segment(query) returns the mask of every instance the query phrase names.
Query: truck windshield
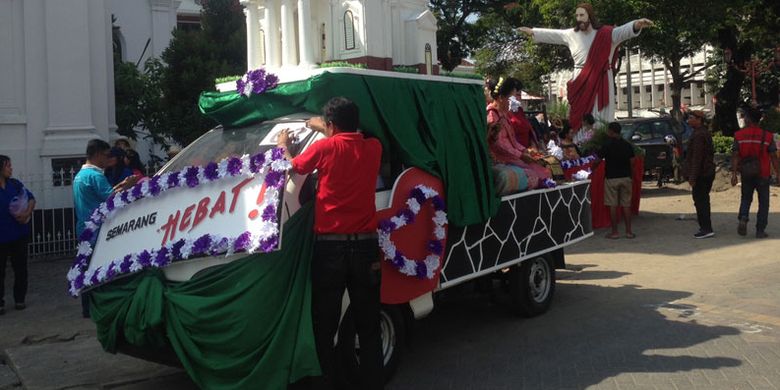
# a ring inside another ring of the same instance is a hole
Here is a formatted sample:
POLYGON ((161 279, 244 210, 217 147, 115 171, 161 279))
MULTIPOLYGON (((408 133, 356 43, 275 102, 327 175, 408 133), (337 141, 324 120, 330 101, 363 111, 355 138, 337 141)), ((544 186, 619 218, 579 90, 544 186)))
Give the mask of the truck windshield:
POLYGON ((271 147, 267 145, 260 146, 259 144, 276 123, 271 121, 242 128, 225 129, 220 127, 211 130, 188 146, 169 163, 160 170, 157 174, 181 170, 188 166, 202 166, 212 162, 217 162, 227 157, 263 152, 271 147))

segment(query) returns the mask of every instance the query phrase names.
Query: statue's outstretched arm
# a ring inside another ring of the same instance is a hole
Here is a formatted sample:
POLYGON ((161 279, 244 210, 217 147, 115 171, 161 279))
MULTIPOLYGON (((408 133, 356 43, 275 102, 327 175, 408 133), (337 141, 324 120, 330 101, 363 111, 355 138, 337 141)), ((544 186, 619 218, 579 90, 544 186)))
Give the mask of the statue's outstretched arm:
POLYGON ((568 30, 562 30, 538 28, 519 27, 518 31, 531 37, 535 42, 560 45, 568 45, 566 37, 568 30))

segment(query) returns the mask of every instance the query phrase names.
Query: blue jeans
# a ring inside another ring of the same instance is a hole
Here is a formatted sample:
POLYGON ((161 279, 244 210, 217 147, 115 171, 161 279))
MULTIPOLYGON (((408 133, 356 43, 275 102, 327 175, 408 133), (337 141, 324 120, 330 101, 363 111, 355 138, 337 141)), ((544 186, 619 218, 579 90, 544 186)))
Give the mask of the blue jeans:
POLYGON ((769 190, 770 178, 765 178, 747 179, 743 178, 741 186, 741 198, 739 212, 738 216, 740 221, 748 221, 750 207, 752 203, 754 191, 758 193, 758 208, 756 224, 756 231, 764 231, 768 223, 769 201, 769 190))

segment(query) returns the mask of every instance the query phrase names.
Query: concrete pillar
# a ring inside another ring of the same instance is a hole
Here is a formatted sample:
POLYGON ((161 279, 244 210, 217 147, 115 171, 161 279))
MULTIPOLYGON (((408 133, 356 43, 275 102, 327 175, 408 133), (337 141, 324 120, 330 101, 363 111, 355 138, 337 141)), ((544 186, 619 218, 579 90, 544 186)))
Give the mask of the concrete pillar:
MULTIPOLYGON (((698 105, 699 98, 698 93, 698 89, 695 82, 694 78, 691 78, 690 83, 690 89, 689 87, 691 105, 698 105)), ((689 56, 689 61, 690 69, 689 73, 695 72, 694 65, 693 56, 689 56)))
POLYGON ((244 12, 246 19, 247 32, 246 36, 247 52, 247 69, 250 70, 258 68, 261 65, 258 60, 258 49, 259 29, 258 10, 254 1, 250 0, 241 0, 241 3, 244 7, 244 12))
POLYGON ((640 89, 639 98, 639 109, 648 108, 645 97, 646 91, 645 93, 644 72, 643 74, 644 69, 642 60, 641 51, 638 50, 637 53, 638 62, 639 80, 639 91, 640 89))
POLYGON ((312 39, 312 29, 311 8, 311 4, 310 0, 297 0, 298 12, 299 40, 299 50, 300 66, 312 67, 315 63, 314 56, 314 45, 312 39))
POLYGON ((293 66, 297 65, 296 58, 297 45, 295 40, 294 25, 294 17, 293 0, 281 0, 281 5, 280 9, 281 13, 281 44, 282 66, 293 66))
POLYGON ((665 107, 670 107, 672 106, 672 102, 670 94, 670 86, 669 82, 668 73, 666 68, 664 65, 663 70, 664 94, 664 103, 665 107))
POLYGON ((654 108, 658 107, 658 102, 656 96, 656 91, 657 89, 655 73, 656 72, 655 67, 655 63, 651 61, 650 63, 651 75, 651 96, 650 94, 651 103, 649 106, 650 108, 654 108))
POLYGON ((265 56, 267 66, 276 67, 276 68, 280 67, 282 63, 281 46, 281 41, 279 25, 279 9, 280 11, 278 0, 266 0, 264 7, 264 33, 265 39, 264 46, 266 51, 265 56))

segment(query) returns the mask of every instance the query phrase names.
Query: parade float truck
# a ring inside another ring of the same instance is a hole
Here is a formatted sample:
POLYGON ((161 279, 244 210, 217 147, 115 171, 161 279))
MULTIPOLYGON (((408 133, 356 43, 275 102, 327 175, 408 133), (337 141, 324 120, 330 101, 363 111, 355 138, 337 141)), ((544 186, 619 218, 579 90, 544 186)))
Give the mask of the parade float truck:
MULTIPOLYGON (((493 168, 487 150, 485 104, 481 81, 346 68, 316 70, 298 80, 275 80, 273 76, 250 72, 239 84, 239 91, 203 93, 199 102, 202 113, 221 123, 185 148, 153 177, 109 198, 96 210, 79 240, 78 255, 68 276, 71 295, 86 294, 103 349, 183 367, 201 388, 282 388, 302 378, 320 373, 311 329, 309 268, 314 243, 312 202, 316 189, 316 175, 295 175, 275 143, 280 129, 292 129, 294 156, 324 136, 304 126, 332 96, 346 96, 360 107, 360 130, 383 144, 382 166, 377 181, 376 201, 382 272, 382 303, 381 324, 387 379, 398 366, 412 322, 432 312, 437 292, 474 280, 503 285, 513 310, 528 316, 540 315, 550 307, 555 290, 555 269, 564 268, 564 247, 592 236, 589 180, 560 183, 556 186, 498 197, 493 188, 493 168)), ((336 341, 342 375, 347 381, 359 364, 360 349, 349 307, 349 296, 344 294, 342 320, 336 341)))

